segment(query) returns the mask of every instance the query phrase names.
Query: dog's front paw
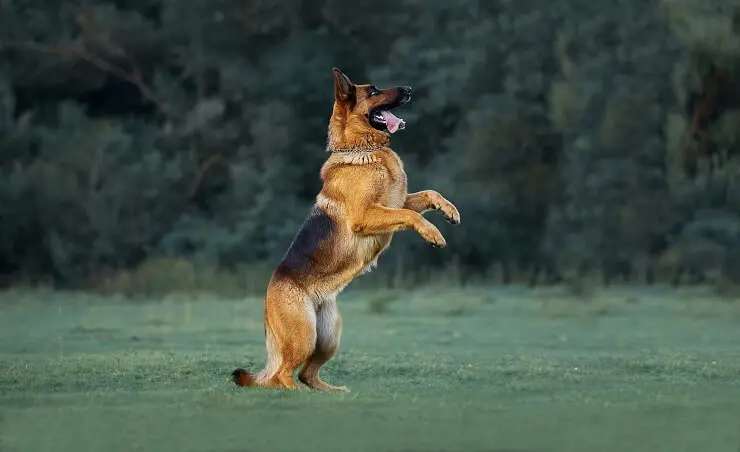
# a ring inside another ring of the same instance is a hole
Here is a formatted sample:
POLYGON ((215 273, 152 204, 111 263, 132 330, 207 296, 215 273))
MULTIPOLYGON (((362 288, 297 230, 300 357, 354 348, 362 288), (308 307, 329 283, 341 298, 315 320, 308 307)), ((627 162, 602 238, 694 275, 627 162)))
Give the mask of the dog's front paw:
POLYGON ((448 222, 452 224, 460 224, 460 214, 457 208, 453 204, 449 202, 445 202, 437 208, 443 215, 448 222))
POLYGON ((432 224, 427 222, 423 227, 419 228, 419 233, 427 242, 436 247, 442 248, 446 246, 446 241, 444 237, 438 229, 432 224))

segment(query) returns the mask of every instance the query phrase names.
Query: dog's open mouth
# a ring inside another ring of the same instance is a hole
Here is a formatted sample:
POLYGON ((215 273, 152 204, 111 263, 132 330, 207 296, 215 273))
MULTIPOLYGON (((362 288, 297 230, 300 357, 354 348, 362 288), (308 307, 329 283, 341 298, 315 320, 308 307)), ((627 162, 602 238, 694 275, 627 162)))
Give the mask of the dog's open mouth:
POLYGON ((369 122, 375 129, 382 130, 387 129, 391 134, 403 129, 405 129, 405 121, 394 114, 391 111, 409 102, 411 98, 411 87, 398 87, 397 90, 398 93, 392 101, 387 103, 375 106, 370 112, 369 117, 369 122))
POLYGON ((388 110, 376 109, 372 114, 371 118, 373 125, 378 126, 385 127, 390 133, 394 133, 405 128, 405 121, 392 113, 388 110))

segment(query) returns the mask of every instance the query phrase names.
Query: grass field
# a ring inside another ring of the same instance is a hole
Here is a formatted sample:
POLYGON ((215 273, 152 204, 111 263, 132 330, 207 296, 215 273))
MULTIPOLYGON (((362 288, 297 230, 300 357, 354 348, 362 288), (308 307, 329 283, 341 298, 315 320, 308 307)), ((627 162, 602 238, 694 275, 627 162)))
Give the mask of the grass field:
POLYGON ((349 386, 351 393, 283 392, 238 388, 226 380, 235 366, 259 370, 265 359, 260 299, 229 301, 171 296, 155 302, 132 302, 120 299, 46 292, 7 292, 0 295, 0 451, 333 451, 623 451, 740 451, 740 302, 710 298, 700 290, 675 292, 664 289, 613 289, 599 293, 591 300, 569 299, 554 289, 499 288, 458 290, 428 289, 407 293, 349 291, 339 300, 345 324, 340 355, 325 367, 322 376, 330 383, 349 386))

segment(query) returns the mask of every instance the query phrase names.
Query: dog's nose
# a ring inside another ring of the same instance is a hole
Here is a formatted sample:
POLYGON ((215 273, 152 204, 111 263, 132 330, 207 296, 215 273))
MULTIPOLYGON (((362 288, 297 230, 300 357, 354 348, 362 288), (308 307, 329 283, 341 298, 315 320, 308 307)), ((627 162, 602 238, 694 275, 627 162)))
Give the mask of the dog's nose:
POLYGON ((399 88, 402 94, 409 96, 411 93, 412 92, 411 87, 407 86, 403 86, 399 88))

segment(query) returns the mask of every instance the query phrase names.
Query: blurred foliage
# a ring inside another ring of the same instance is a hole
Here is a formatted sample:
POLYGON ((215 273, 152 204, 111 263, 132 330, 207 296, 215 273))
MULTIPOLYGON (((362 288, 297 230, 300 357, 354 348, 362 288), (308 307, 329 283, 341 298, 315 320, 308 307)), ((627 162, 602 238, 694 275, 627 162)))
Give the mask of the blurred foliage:
POLYGON ((708 272, 739 283, 740 239, 740 83, 740 0, 662 0, 658 2, 510 1, 359 0, 351 4, 334 0, 273 1, 247 0, 101 0, 63 2, 0 2, 0 282, 45 281, 64 287, 143 288, 187 278, 199 287, 225 285, 247 268, 271 268, 284 253, 320 187, 318 170, 325 157, 326 128, 332 104, 331 66, 338 66, 359 82, 412 85, 415 99, 402 113, 410 128, 394 137, 394 147, 405 159, 411 190, 435 188, 457 204, 464 218, 461 227, 448 227, 433 213, 428 214, 448 238, 448 249, 434 250, 413 234, 399 234, 378 271, 385 280, 416 278, 455 267, 462 282, 478 277, 535 282, 599 276, 604 281, 644 279, 708 280, 708 272), (217 279, 214 268, 230 275, 217 279))

